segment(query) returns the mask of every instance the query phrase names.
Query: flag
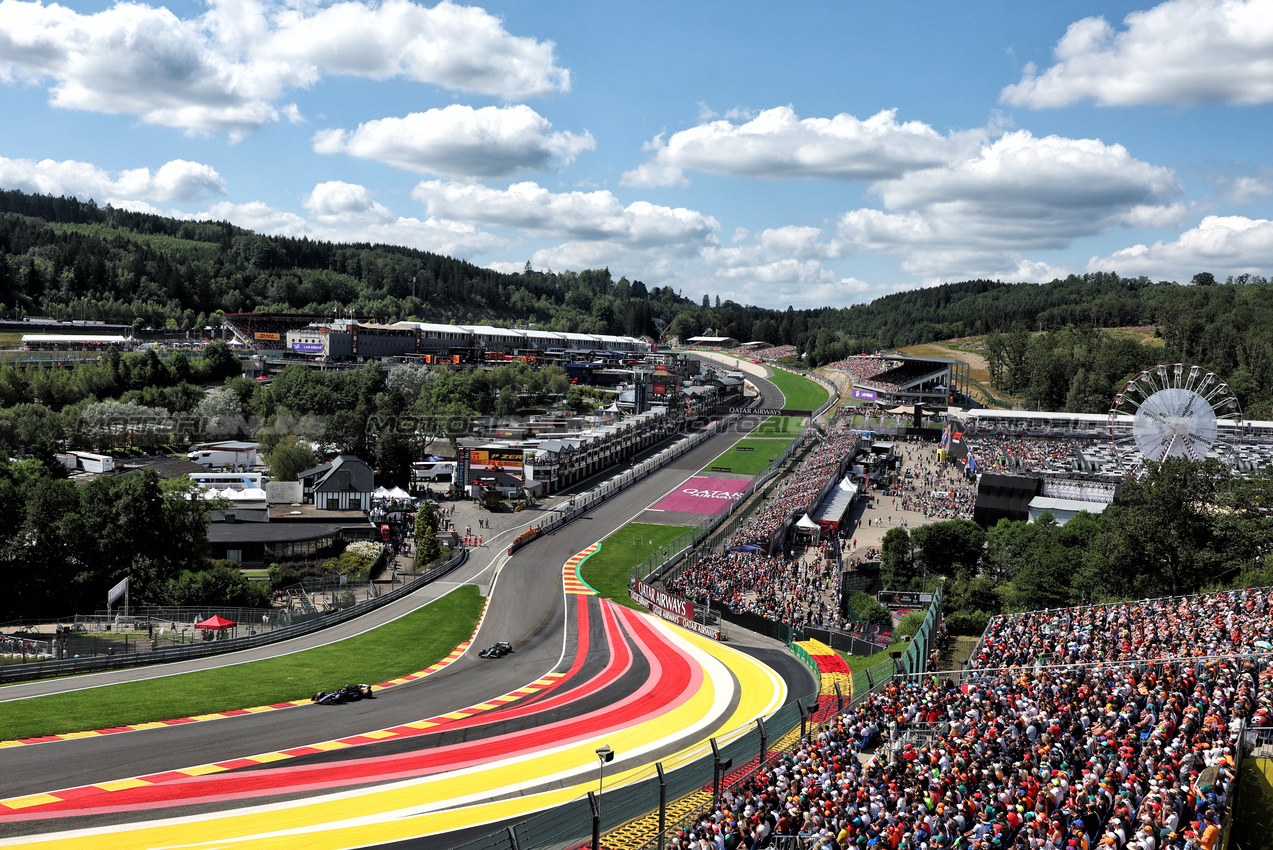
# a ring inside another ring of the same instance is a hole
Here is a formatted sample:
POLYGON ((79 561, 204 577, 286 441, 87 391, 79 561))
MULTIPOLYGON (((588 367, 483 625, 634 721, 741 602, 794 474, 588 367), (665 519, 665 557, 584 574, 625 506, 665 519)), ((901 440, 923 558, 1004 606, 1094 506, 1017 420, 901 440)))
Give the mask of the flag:
POLYGON ((952 428, 949 423, 943 430, 941 438, 941 447, 948 450, 952 432, 952 428))
POLYGON ((967 457, 967 466, 969 473, 976 473, 976 464, 975 457, 970 453, 967 457))

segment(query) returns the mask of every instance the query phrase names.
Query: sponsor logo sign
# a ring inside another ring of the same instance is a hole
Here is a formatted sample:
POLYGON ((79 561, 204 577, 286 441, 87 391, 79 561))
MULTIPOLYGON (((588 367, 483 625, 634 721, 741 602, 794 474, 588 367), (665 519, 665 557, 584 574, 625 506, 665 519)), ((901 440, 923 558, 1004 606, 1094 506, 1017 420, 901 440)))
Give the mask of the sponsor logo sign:
POLYGON ((877 393, 873 391, 861 389, 853 389, 851 393, 852 398, 857 400, 872 401, 876 401, 878 397, 877 393))
POLYGON ((469 461, 470 467, 473 471, 499 469, 521 477, 525 455, 522 449, 471 449, 469 455, 469 461))
POLYGON ((670 614, 675 617, 692 620, 694 615, 694 607, 693 603, 674 595, 658 589, 639 579, 634 579, 630 585, 630 595, 637 602, 661 615, 670 614))
POLYGON ((659 510, 706 514, 715 514, 733 502, 737 501, 748 488, 750 481, 743 479, 726 479, 701 476, 694 476, 654 505, 653 510, 659 510))
POLYGON ((730 415, 734 414, 760 416, 784 416, 805 418, 812 415, 812 410, 803 410, 780 408, 768 408, 718 405, 716 411, 717 415, 730 415))
POLYGON ((258 340, 271 340, 276 341, 280 340, 280 333, 262 332, 254 332, 254 338, 258 340))
POLYGON ((316 353, 320 353, 324 350, 322 343, 295 342, 291 344, 291 349, 295 351, 316 353))

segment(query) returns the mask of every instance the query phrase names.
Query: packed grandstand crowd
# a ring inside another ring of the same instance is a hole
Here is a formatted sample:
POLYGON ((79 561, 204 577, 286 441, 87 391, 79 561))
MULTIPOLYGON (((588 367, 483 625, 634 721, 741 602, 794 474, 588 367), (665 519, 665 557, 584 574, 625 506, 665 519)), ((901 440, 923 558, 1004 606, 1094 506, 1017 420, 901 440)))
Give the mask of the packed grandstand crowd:
POLYGON ((759 359, 776 360, 793 357, 797 354, 797 348, 793 345, 779 345, 753 350, 746 352, 748 356, 759 359))
POLYGON ((878 357, 870 356, 853 356, 827 364, 824 368, 844 372, 852 377, 855 385, 859 385, 867 388, 895 392, 900 390, 899 386, 875 380, 876 377, 892 369, 892 364, 888 361, 878 357))
POLYGON ((838 472, 844 457, 852 452, 861 436, 833 425, 828 435, 799 468, 780 483, 768 501, 754 513, 738 532, 737 538, 741 543, 752 542, 767 545, 785 521, 795 513, 811 510, 822 495, 827 485, 838 472))
POLYGON ((825 540, 814 553, 790 551, 777 555, 737 548, 707 554, 668 583, 673 592, 698 602, 710 599, 736 613, 751 613, 798 628, 808 627, 843 628, 848 625, 838 611, 840 569, 836 560, 822 557, 831 544, 825 540))
POLYGON ((676 848, 888 848, 892 850, 951 850, 955 848, 1077 850, 1215 850, 1228 812, 1240 729, 1273 723, 1273 679, 1256 657, 1253 636, 1271 632, 1270 588, 1003 617, 992 623, 974 663, 985 668, 954 677, 894 678, 732 789, 669 844, 676 848), (1063 657, 1066 666, 1029 666, 1041 655, 1063 657))
POLYGON ((984 473, 1014 474, 1024 472, 1069 472, 1084 452, 1090 450, 1096 441, 1089 439, 1063 438, 1036 438, 990 435, 965 435, 962 439, 969 455, 976 457, 976 471, 984 473))

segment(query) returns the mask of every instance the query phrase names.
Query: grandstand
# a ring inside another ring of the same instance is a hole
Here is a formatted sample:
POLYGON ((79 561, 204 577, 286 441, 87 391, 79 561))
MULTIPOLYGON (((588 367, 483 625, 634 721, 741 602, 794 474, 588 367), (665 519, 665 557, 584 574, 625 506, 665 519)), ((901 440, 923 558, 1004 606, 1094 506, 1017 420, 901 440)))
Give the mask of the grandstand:
MULTIPOLYGON (((481 361, 483 352, 554 351, 601 352, 617 358, 627 354, 643 354, 650 351, 651 343, 645 339, 624 336, 550 332, 527 329, 435 324, 410 321, 384 324, 384 317, 366 316, 356 318, 309 314, 267 313, 225 314, 224 323, 234 336, 234 341, 248 348, 318 354, 330 346, 318 344, 311 336, 304 337, 303 348, 288 347, 288 332, 311 331, 317 335, 323 329, 344 331, 351 326, 358 327, 359 342, 368 336, 401 337, 404 330, 414 334, 414 343, 406 348, 413 353, 434 353, 445 351, 461 354, 464 361, 481 361)), ((363 356, 387 356, 379 352, 365 352, 363 356)), ((385 349, 395 346, 386 343, 385 349)), ((351 339, 350 353, 354 353, 351 339)))
POLYGON ((697 847, 723 836, 725 846, 908 848, 1002 848, 1170 850, 1231 846, 1235 793, 1247 729, 1273 724, 1273 683, 1263 637, 1273 630, 1269 588, 1010 615, 991 621, 969 661, 972 668, 957 674, 892 676, 859 695, 848 708, 748 773, 688 819, 670 847, 697 847))
POLYGON ((962 361, 950 359, 909 357, 901 355, 859 355, 828 364, 825 368, 846 373, 852 378, 855 387, 877 393, 877 401, 888 404, 922 404, 931 408, 944 409, 957 398, 967 397, 969 389, 969 366, 962 361))
POLYGON ((123 351, 132 350, 136 341, 130 336, 99 334, 80 334, 24 334, 21 339, 23 349, 27 351, 58 351, 62 352, 77 351, 104 351, 113 347, 123 351))

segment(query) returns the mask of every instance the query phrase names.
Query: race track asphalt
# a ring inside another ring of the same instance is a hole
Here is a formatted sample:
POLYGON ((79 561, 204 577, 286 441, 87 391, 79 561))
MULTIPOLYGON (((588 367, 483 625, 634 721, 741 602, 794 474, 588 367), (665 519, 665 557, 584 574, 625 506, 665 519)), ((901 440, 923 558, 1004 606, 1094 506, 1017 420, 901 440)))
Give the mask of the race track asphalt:
MULTIPOLYGON (((447 578, 363 618, 294 641, 218 658, 46 683, 32 683, 0 689, 0 702, 56 691, 66 691, 271 657, 342 639, 408 613, 453 588, 470 582, 490 588, 490 604, 470 651, 447 668, 424 679, 385 690, 376 699, 333 708, 308 705, 250 715, 92 737, 0 749, 0 800, 288 749, 444 715, 521 688, 569 662, 578 638, 565 608, 574 598, 563 595, 561 573, 565 560, 635 518, 745 434, 735 430, 713 438, 572 523, 508 556, 503 549, 519 529, 539 518, 503 517, 505 529, 496 526, 490 546, 475 551, 467 564, 447 578), (477 650, 498 640, 512 641, 515 651, 504 659, 480 660, 477 650)), ((754 653, 781 673, 793 695, 808 692, 810 681, 804 667, 779 653, 758 649, 754 653)), ((42 833, 72 825, 65 818, 21 823, 0 823, 0 837, 42 833)), ((547 721, 545 717, 535 716, 447 734, 458 736, 503 734, 547 721)), ((781 407, 781 393, 767 381, 755 379, 765 407, 781 407)), ((602 692, 562 710, 574 712, 592 711, 615 694, 602 692)), ((93 825, 135 819, 135 813, 93 815, 93 825)), ((636 682, 649 671, 637 663, 630 674, 636 682)), ((205 810, 196 805, 183 808, 183 815, 205 810)), ((587 665, 599 665, 602 659, 589 657, 587 665)))

